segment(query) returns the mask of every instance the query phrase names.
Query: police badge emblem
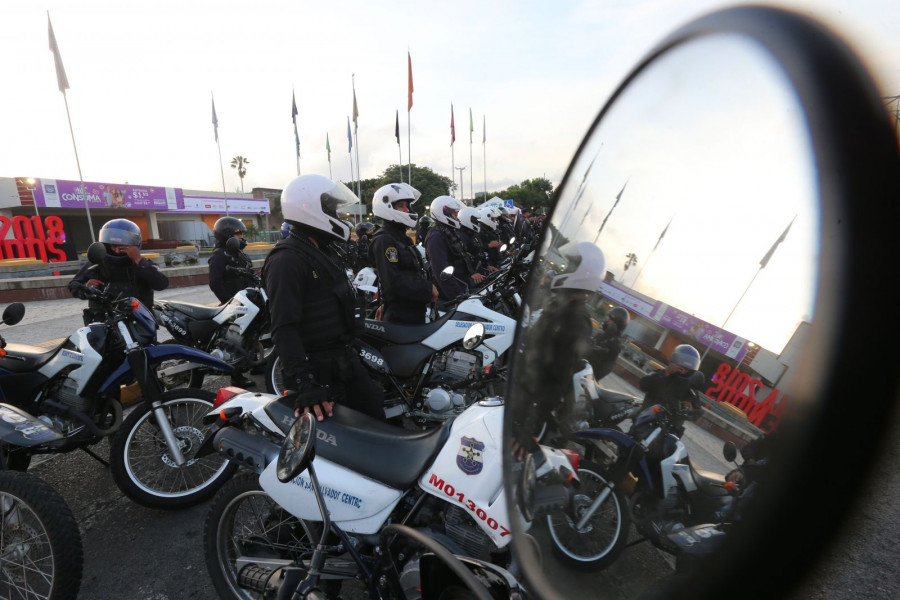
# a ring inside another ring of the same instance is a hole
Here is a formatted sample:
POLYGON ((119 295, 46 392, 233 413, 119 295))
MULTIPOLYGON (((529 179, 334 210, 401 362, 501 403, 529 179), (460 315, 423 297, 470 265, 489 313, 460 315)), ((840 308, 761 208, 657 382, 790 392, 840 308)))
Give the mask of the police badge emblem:
POLYGON ((385 251, 385 255, 388 261, 392 263, 396 263, 399 259, 399 255, 398 251, 396 247, 388 247, 385 251))
POLYGON ((483 467, 483 452, 485 447, 484 443, 468 437, 462 437, 460 448, 457 455, 456 464, 462 471, 468 475, 475 475, 481 472, 483 467))

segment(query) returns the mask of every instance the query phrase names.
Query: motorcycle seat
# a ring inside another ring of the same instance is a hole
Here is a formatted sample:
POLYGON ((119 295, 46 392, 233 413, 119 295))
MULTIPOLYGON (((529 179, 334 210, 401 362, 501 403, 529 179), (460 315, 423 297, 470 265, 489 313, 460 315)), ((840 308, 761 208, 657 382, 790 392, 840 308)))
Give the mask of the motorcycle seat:
POLYGON ((316 449, 318 455, 396 489, 405 490, 413 485, 449 437, 452 420, 448 420, 441 427, 426 431, 411 431, 379 421, 359 412, 343 406, 335 406, 333 417, 318 424, 318 431, 324 432, 326 436, 334 436, 334 444, 327 443, 328 438, 319 433, 316 449))
POLYGON ((717 473, 701 469, 694 461, 689 459, 689 464, 691 475, 694 481, 701 493, 711 496, 724 496, 729 494, 724 487, 725 480, 724 475, 717 473))
POLYGON ((223 306, 216 306, 212 307, 200 304, 181 302, 166 302, 165 306, 169 307, 197 320, 210 320, 223 310, 223 306))
POLYGON ((365 319, 365 330, 361 337, 369 337, 393 344, 411 344, 418 343, 425 339, 445 325, 453 313, 447 313, 433 322, 420 325, 408 325, 365 319))
MULTIPOLYGON (((410 431, 375 419, 345 406, 335 405, 332 417, 316 424, 317 430, 316 455, 396 489, 405 490, 413 485, 449 437, 452 420, 448 420, 442 427, 426 431, 410 431)), ((266 412, 285 431, 294 420, 292 406, 281 398, 265 407, 266 412)))
POLYGON ((47 348, 14 343, 8 343, 5 348, 6 352, 6 356, 0 358, 0 368, 4 369, 11 372, 27 372, 37 370, 51 359, 57 352, 59 345, 49 349, 47 348))

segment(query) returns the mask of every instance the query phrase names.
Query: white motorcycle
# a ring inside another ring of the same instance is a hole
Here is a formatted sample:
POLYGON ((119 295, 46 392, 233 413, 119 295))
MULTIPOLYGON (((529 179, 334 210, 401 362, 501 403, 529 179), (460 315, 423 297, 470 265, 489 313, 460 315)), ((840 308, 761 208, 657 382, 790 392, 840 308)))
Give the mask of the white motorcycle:
MULTIPOLYGON (((255 471, 231 480, 217 495, 207 516, 204 542, 207 564, 220 598, 248 598, 277 584, 298 587, 302 578, 308 590, 321 580, 361 579, 372 598, 436 598, 440 580, 428 570, 429 552, 448 551, 483 569, 515 577, 517 566, 508 548, 513 519, 525 530, 537 512, 567 505, 569 496, 566 486, 546 483, 578 476, 565 452, 544 446, 528 458, 517 496, 525 510, 510 512, 502 480, 502 400, 496 398, 475 403, 455 419, 427 432, 410 431, 385 424, 337 405, 333 417, 317 424, 309 417, 301 427, 315 427, 315 469, 304 464, 287 469, 278 453, 289 454, 299 444, 296 429, 285 439, 295 422, 291 403, 275 396, 235 392, 224 388, 210 417, 220 427, 212 444, 232 460, 255 471), (397 523, 417 530, 421 545, 397 535, 397 523), (384 553, 394 558, 385 565, 384 553)), ((476 325, 466 344, 473 347, 479 344, 476 325)))
MULTIPOLYGON (((431 323, 420 325, 404 325, 366 319, 364 332, 357 341, 359 355, 374 377, 381 380, 386 390, 385 411, 387 419, 403 416, 421 422, 440 421, 459 414, 470 404, 481 397, 482 386, 472 385, 473 379, 490 370, 503 366, 506 353, 512 345, 515 331, 515 320, 486 307, 479 296, 464 300, 431 323), (461 346, 465 333, 476 322, 483 325, 485 332, 480 344, 468 350, 461 346)), ((266 370, 266 384, 268 392, 281 395, 290 386, 285 382, 280 358, 274 351, 266 370)))

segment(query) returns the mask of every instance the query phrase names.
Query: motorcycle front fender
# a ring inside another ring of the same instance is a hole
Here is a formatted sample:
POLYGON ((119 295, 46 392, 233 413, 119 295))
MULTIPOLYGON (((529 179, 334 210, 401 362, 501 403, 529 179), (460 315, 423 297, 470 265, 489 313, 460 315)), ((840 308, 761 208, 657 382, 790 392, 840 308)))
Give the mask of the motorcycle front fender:
POLYGON ((63 434, 47 424, 15 406, 7 404, 0 404, 0 441, 11 446, 28 447, 51 444, 64 438, 63 434))
MULTIPOLYGON (((149 367, 154 367, 163 361, 181 359, 227 373, 234 371, 232 366, 203 351, 187 346, 172 344, 163 344, 144 347, 142 351, 146 354, 149 367)), ((131 368, 126 358, 101 386, 99 392, 107 393, 117 386, 128 381, 133 377, 131 368)))

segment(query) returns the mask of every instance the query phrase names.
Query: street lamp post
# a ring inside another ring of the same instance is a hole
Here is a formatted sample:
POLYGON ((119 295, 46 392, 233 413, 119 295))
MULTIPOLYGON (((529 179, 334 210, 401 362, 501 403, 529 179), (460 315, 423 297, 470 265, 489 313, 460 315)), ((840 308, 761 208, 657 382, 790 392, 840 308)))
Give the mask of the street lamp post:
POLYGON ((34 191, 36 188, 36 180, 33 178, 26 178, 26 185, 27 189, 31 192, 34 209, 37 216, 40 217, 36 200, 34 193, 34 191))
POLYGON ((464 196, 464 189, 463 172, 467 166, 463 166, 461 167, 454 167, 460 171, 460 193, 461 197, 458 199, 465 203, 464 196))

